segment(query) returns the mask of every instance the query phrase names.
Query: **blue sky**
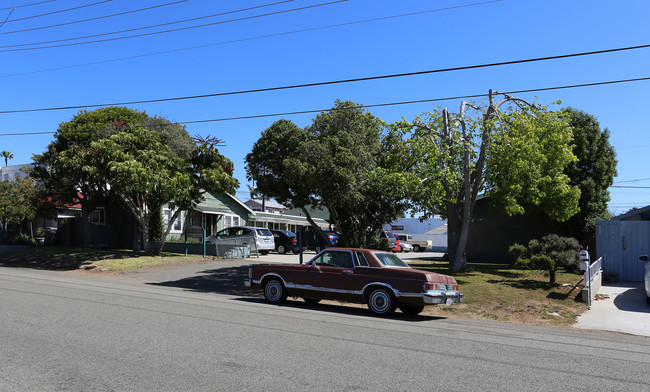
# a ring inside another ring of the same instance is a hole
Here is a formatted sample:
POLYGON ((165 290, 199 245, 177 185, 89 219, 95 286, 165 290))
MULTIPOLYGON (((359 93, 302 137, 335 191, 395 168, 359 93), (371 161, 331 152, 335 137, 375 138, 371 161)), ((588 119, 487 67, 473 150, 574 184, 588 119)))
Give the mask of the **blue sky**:
MULTIPOLYGON (((218 93, 482 64, 650 44, 650 1, 564 1, 354 0, 329 3, 325 0, 264 1, 138 0, 0 0, 0 113, 0 149, 14 153, 10 164, 30 163, 32 155, 44 151, 59 123, 69 120, 80 109, 24 111, 34 109, 107 104, 218 93), (258 8, 175 24, 168 23, 254 7, 258 8), (148 10, 130 13, 124 12, 157 6, 148 10), (168 24, 144 30, 140 27, 168 24), (178 31, 142 35, 172 29, 178 31)), ((488 89, 511 91, 649 77, 650 48, 548 61, 288 90, 128 105, 132 108, 180 122, 187 122, 276 113, 329 109, 337 98, 367 105, 488 93, 488 89)), ((522 98, 546 104, 561 99, 561 107, 571 106, 596 116, 602 128, 608 128, 618 157, 618 173, 609 209, 615 213, 650 204, 650 188, 619 188, 618 186, 650 187, 647 156, 650 140, 647 122, 650 80, 601 86, 518 94, 522 98)), ((260 135, 277 117, 186 124, 190 135, 217 136, 228 144, 219 150, 235 162, 235 175, 242 183, 238 197, 247 198, 244 158, 260 135)), ((369 108, 370 112, 388 122, 415 117, 440 105, 458 111, 460 99, 439 102, 369 108)), ((300 126, 308 125, 315 114, 285 116, 300 126)))

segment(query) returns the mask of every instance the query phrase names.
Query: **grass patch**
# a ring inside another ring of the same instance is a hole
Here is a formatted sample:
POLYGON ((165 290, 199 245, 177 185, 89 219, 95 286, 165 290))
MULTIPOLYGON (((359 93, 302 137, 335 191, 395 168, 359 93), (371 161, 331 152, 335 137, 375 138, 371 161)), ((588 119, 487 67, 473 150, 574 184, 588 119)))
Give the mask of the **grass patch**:
POLYGON ((459 317, 505 321, 535 324, 570 325, 574 323, 579 315, 588 308, 581 301, 582 275, 561 271, 556 272, 557 285, 549 285, 548 272, 516 269, 510 264, 500 264, 468 263, 468 271, 457 273, 450 272, 447 261, 422 261, 414 260, 409 264, 415 268, 454 276, 460 286, 460 290, 464 295, 463 303, 454 305, 430 308, 429 314, 445 316, 455 315, 459 317))

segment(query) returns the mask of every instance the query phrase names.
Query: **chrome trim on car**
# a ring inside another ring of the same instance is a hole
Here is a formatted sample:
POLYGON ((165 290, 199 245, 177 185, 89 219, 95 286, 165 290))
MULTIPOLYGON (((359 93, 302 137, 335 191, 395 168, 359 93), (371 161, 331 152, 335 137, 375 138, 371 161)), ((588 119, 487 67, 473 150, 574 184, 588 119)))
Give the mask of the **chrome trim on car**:
POLYGON ((276 273, 268 273, 264 275, 258 280, 253 280, 253 283, 257 284, 261 284, 261 283, 265 278, 269 276, 273 276, 279 278, 282 282, 285 287, 290 287, 284 279, 283 277, 276 273))
POLYGON ((443 290, 427 290, 423 295, 423 297, 425 304, 439 304, 446 303, 448 299, 453 303, 458 303, 462 302, 463 294, 457 291, 449 290, 441 291, 443 290))

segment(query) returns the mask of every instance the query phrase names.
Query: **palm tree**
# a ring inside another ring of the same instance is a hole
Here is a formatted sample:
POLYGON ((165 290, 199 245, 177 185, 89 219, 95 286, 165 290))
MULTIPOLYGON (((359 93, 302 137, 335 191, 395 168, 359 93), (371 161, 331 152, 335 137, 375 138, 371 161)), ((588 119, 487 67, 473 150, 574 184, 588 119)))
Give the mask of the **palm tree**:
POLYGON ((8 166, 8 160, 14 158, 14 155, 8 151, 2 151, 0 154, 1 155, 4 157, 5 161, 5 166, 8 166))

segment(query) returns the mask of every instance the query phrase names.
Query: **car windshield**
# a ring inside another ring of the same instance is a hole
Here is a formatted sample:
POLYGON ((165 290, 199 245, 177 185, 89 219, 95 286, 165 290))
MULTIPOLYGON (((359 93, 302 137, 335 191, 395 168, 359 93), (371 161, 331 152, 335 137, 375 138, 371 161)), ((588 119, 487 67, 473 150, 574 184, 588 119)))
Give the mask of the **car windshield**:
POLYGON ((267 229, 256 229, 258 235, 263 236, 272 236, 273 234, 267 229))
POLYGON ((410 266, 398 257, 395 255, 391 253, 375 253, 375 255, 384 266, 410 267, 410 266))

